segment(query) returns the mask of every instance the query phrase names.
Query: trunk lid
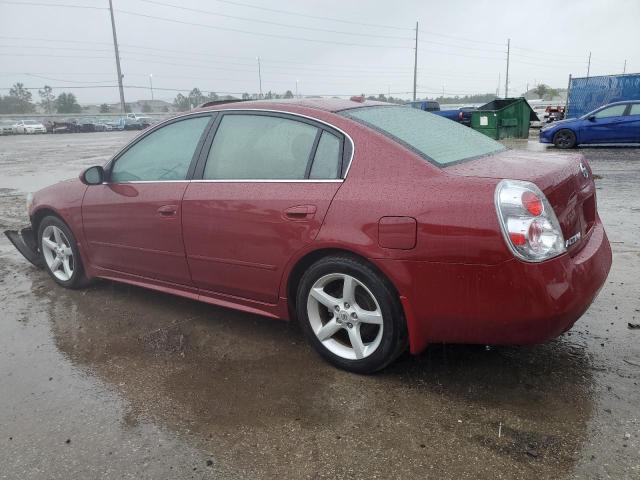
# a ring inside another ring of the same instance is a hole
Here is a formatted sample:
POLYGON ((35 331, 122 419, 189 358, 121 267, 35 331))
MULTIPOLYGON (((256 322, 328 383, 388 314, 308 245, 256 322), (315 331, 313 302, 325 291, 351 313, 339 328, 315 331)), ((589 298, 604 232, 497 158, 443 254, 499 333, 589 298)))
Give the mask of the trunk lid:
POLYGON ((532 182, 540 188, 553 208, 560 224, 568 251, 575 253, 580 249, 590 232, 596 217, 596 205, 595 186, 591 169, 582 154, 558 154, 508 150, 491 156, 458 164, 444 169, 446 173, 458 176, 521 180, 532 182))

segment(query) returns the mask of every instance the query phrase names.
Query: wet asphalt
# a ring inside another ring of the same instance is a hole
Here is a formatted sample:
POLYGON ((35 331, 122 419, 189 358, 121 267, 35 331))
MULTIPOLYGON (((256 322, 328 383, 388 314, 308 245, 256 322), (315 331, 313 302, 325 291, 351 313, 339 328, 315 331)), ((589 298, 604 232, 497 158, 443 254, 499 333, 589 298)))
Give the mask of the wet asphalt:
MULTIPOLYGON (((615 253, 611 273, 595 303, 568 333, 546 344, 530 347, 431 346, 419 357, 406 355, 378 375, 358 376, 337 370, 318 359, 296 326, 103 280, 82 291, 64 290, 21 257, 3 236, 0 240, 0 479, 77 479, 100 478, 198 479, 291 478, 564 479, 640 479, 640 330, 629 329, 628 323, 640 323, 640 148, 581 148, 596 176, 599 209, 615 253)), ((103 163, 133 134, 107 133, 0 137, 0 229, 17 228, 25 222, 24 193, 77 174, 83 167, 103 163)), ((548 151, 533 139, 510 142, 512 148, 548 151)))

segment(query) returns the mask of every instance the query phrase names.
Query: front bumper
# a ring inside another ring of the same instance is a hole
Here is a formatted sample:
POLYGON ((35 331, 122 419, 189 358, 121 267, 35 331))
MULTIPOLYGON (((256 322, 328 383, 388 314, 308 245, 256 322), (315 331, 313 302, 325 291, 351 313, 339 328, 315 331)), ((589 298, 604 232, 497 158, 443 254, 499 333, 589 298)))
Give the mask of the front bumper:
POLYGON ((19 231, 8 230, 4 232, 7 237, 20 253, 30 262, 34 265, 39 268, 43 266, 43 261, 41 256, 38 252, 35 236, 31 227, 26 227, 19 231))
POLYGON ((553 135, 554 131, 552 131, 553 129, 546 131, 540 130, 539 135, 539 142, 542 143, 546 143, 548 144, 553 143, 553 135))
POLYGON ((405 289, 399 288, 408 326, 411 353, 420 353, 429 343, 500 344, 532 344, 544 342, 559 335, 570 328, 587 311, 606 279, 612 263, 611 248, 599 218, 582 249, 573 256, 567 253, 542 263, 527 263, 514 259, 493 266, 442 263, 382 261, 384 270, 398 274, 409 281, 405 289))

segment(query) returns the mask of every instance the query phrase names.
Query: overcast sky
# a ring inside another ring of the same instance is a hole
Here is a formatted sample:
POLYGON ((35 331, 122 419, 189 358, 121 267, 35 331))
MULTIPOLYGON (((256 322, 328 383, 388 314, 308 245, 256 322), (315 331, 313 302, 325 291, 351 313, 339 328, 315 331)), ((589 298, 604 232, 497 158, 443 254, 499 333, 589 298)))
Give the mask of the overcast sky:
MULTIPOLYGON (((592 52, 591 75, 622 73, 625 59, 627 73, 640 72, 640 0, 570 0, 559 2, 537 2, 514 0, 381 1, 329 0, 316 1, 268 0, 113 0, 125 85, 144 88, 125 88, 126 101, 150 99, 149 80, 151 74, 156 99, 172 100, 178 92, 169 89, 188 91, 195 86, 206 92, 259 92, 257 57, 261 58, 263 92, 295 91, 297 79, 299 94, 341 95, 386 93, 409 98, 413 83, 415 22, 419 21, 418 66, 418 93, 423 96, 495 92, 498 87, 504 96, 507 38, 511 39, 509 93, 518 95, 538 82, 565 89, 569 75, 586 76, 588 54, 592 52)), ((108 0, 0 0, 0 88, 7 88, 19 80, 29 87, 54 86, 54 93, 73 90, 81 103, 118 101, 117 88, 95 88, 116 85, 116 75, 108 0), (64 8, 61 4, 96 8, 64 8)))

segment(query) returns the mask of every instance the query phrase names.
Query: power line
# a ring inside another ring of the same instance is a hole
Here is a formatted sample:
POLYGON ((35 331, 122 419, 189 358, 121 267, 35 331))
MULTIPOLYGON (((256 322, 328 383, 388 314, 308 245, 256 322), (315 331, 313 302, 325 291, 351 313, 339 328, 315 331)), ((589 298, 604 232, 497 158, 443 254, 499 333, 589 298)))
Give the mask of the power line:
POLYGON ((98 56, 80 55, 68 55, 46 54, 27 54, 5 53, 0 53, 0 56, 23 57, 40 57, 63 58, 72 58, 77 59, 75 58, 94 59, 106 59, 113 60, 113 57, 98 56))
POLYGON ((349 31, 329 29, 276 22, 272 21, 239 16, 226 14, 205 10, 193 8, 152 0, 137 0, 145 3, 167 7, 185 11, 233 19, 277 26, 329 33, 366 37, 390 39, 403 40, 414 40, 409 37, 403 37, 375 34, 371 34, 349 31))
MULTIPOLYGON (((0 48, 14 48, 35 49, 40 49, 47 48, 46 46, 28 45, 14 45, 8 44, 10 45, 0 45, 0 48)), ((65 50, 76 51, 104 52, 111 52, 111 50, 105 49, 84 48, 64 47, 65 50)))
POLYGON ((83 5, 66 4, 58 3, 44 3, 28 1, 19 1, 5 0, 1 0, 0 3, 5 4, 9 4, 23 6, 31 6, 54 7, 75 8, 80 9, 103 10, 108 10, 108 7, 102 7, 83 5))
MULTIPOLYGON (((117 88, 118 85, 113 85, 85 86, 52 86, 51 89, 64 89, 111 88, 117 88)), ((307 96, 333 97, 344 97, 353 96, 355 92, 338 94, 336 93, 317 93, 307 94, 307 96)), ((154 86, 154 90, 173 92, 189 92, 193 90, 192 88, 179 88, 157 87, 154 86)), ((124 85, 124 88, 149 90, 149 85, 124 85)), ((238 95, 246 92, 236 91, 217 91, 216 93, 224 95, 238 95)), ((395 92, 388 92, 389 95, 410 95, 413 91, 397 91, 395 92)), ((439 95, 442 92, 434 91, 422 91, 415 92, 421 94, 439 95)), ((474 95, 478 93, 471 92, 463 93, 459 92, 451 92, 452 95, 474 95)), ((364 95, 369 96, 378 94, 384 91, 384 87, 383 89, 372 91, 364 95)), ((42 87, 22 87, 26 90, 38 90, 42 87)), ((10 90, 10 87, 0 87, 0 90, 10 90)))
POLYGON ((360 22, 332 17, 319 16, 294 12, 286 10, 277 9, 255 5, 229 0, 212 0, 218 2, 238 6, 277 13, 287 15, 320 20, 324 20, 347 24, 354 25, 358 25, 377 28, 385 28, 399 30, 412 31, 412 27, 403 27, 379 24, 360 22))
POLYGON ((66 80, 57 78, 53 78, 37 74, 27 73, 23 73, 22 75, 28 76, 45 80, 56 81, 68 83, 81 84, 92 84, 111 83, 113 80, 99 81, 82 81, 66 80))
POLYGON ((185 21, 169 18, 116 9, 117 12, 128 15, 158 20, 167 22, 212 29, 245 34, 290 40, 295 40, 316 43, 371 48, 409 49, 413 47, 383 45, 361 44, 345 42, 326 40, 313 39, 293 36, 250 31, 239 29, 185 21))

